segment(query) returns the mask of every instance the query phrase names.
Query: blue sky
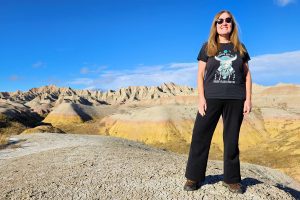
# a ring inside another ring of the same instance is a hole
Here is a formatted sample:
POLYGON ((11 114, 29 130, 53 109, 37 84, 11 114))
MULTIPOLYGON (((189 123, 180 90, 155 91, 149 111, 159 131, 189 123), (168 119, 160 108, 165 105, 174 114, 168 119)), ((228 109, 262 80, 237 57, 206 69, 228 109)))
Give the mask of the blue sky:
POLYGON ((226 9, 231 11, 239 24, 240 38, 247 48, 251 58, 249 63, 254 83, 265 85, 273 85, 281 82, 299 84, 300 64, 300 43, 298 37, 300 33, 299 0, 269 0, 261 1, 253 0, 249 1, 243 0, 206 0, 202 1, 182 0, 28 0, 0 0, 0 91, 13 91, 20 90, 25 91, 31 88, 52 84, 62 87, 69 86, 76 89, 99 89, 104 90, 132 86, 153 86, 172 81, 177 84, 196 87, 197 62, 196 58, 202 44, 208 37, 211 22, 215 14, 221 10, 226 9))

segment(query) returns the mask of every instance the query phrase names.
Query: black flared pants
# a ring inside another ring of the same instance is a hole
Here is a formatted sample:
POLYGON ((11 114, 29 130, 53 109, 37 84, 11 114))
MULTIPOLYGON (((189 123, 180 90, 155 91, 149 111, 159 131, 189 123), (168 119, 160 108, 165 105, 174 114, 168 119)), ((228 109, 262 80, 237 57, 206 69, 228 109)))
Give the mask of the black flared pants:
POLYGON ((223 180, 227 183, 236 183, 241 182, 239 153, 239 135, 240 129, 243 119, 243 112, 244 100, 236 99, 206 99, 207 106, 206 115, 202 116, 198 110, 193 130, 192 137, 185 175, 185 178, 196 181, 205 181, 205 176, 208 158, 210 146, 213 134, 219 119, 222 114, 223 126, 224 158, 224 163, 223 167, 224 173, 223 180))

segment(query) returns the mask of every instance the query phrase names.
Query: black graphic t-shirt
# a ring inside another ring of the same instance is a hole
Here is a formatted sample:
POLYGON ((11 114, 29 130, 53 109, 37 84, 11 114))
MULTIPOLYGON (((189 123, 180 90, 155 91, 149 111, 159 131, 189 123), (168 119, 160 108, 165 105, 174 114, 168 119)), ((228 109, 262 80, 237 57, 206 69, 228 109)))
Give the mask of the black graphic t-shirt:
POLYGON ((198 62, 200 60, 206 62, 206 66, 204 78, 204 94, 205 98, 230 99, 239 99, 246 100, 246 79, 243 64, 251 59, 247 51, 241 58, 240 53, 234 51, 232 43, 220 43, 220 49, 216 56, 209 57, 206 52, 207 41, 202 46, 197 58, 198 62))

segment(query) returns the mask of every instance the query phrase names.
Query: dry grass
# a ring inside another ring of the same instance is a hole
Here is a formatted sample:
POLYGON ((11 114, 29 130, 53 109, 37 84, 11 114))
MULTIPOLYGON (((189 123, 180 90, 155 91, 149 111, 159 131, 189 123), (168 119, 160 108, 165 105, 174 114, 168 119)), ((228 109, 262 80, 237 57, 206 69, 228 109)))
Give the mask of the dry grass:
POLYGON ((54 126, 62 130, 67 133, 82 134, 90 134, 94 135, 95 134, 99 134, 99 128, 101 127, 100 120, 95 119, 97 120, 92 120, 84 123, 70 124, 54 124, 54 126))
POLYGON ((0 129, 0 149, 2 149, 6 147, 8 142, 9 137, 12 135, 17 135, 24 131, 27 127, 22 124, 18 122, 8 121, 1 121, 2 125, 0 129))
POLYGON ((5 145, 7 144, 9 136, 8 135, 0 134, 0 146, 5 145))

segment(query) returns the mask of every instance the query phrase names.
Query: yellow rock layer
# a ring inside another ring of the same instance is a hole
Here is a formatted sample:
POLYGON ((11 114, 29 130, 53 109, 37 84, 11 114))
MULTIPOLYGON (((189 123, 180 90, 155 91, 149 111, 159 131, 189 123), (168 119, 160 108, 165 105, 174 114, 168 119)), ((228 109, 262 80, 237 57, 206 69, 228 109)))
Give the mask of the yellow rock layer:
MULTIPOLYGON (((120 137, 132 140, 143 142, 147 144, 164 143, 178 143, 179 146, 183 142, 190 144, 191 141, 193 128, 194 124, 194 120, 168 121, 155 122, 151 121, 134 121, 116 120, 109 118, 107 118, 101 121, 104 126, 99 127, 99 133, 113 136, 120 137)), ((246 125, 242 125, 240 136, 240 150, 243 150, 262 142, 263 137, 251 127, 246 125)), ((221 118, 213 135, 212 143, 218 145, 220 149, 223 149, 223 123, 221 118)))
POLYGON ((42 121, 46 123, 57 124, 64 124, 83 123, 84 121, 80 116, 64 115, 61 114, 59 115, 52 114, 50 117, 49 115, 42 121))

